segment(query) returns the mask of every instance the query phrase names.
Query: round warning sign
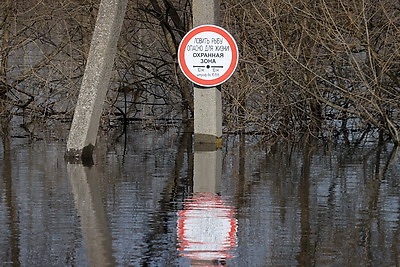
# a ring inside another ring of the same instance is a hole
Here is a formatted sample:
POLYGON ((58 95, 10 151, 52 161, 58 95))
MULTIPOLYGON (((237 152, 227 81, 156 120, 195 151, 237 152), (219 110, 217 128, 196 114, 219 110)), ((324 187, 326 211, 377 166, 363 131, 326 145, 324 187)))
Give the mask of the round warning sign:
POLYGON ((230 34, 223 28, 213 25, 202 25, 193 29, 186 34, 179 45, 178 52, 178 60, 181 70, 188 79, 201 86, 207 87, 211 87, 219 85, 229 79, 236 69, 238 62, 238 50, 236 42, 230 34))

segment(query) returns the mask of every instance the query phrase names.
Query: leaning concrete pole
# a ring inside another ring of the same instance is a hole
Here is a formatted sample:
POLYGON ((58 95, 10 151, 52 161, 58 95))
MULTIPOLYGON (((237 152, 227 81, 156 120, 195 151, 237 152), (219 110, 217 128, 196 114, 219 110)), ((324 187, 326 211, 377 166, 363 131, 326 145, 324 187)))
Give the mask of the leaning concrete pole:
MULTIPOLYGON (((205 88, 195 85, 194 90, 194 139, 196 144, 204 144, 215 145, 219 148, 222 144, 222 104, 220 87, 211 87, 205 88)), ((193 14, 193 27, 205 24, 219 25, 220 23, 219 15, 220 7, 220 0, 193 0, 192 12, 193 14)))
POLYGON ((97 19, 90 47, 89 54, 74 115, 68 140, 66 157, 78 159, 91 159, 97 136, 100 118, 102 111, 110 78, 116 52, 118 38, 119 38, 126 9, 127 4, 127 0, 101 0, 97 19))

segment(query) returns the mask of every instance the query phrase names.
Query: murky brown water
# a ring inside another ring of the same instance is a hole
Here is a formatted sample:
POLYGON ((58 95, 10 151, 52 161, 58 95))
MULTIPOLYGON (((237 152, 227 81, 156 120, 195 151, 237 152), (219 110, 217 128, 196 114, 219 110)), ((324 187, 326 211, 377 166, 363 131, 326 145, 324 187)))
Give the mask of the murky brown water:
POLYGON ((69 164, 64 161, 65 142, 38 141, 31 143, 24 139, 11 139, 10 151, 0 150, 0 265, 49 266, 211 266, 219 265, 247 266, 400 266, 400 160, 394 157, 390 165, 391 147, 378 148, 373 145, 359 149, 332 149, 310 145, 300 148, 278 147, 269 153, 251 142, 241 143, 234 137, 226 137, 224 149, 216 151, 193 150, 191 136, 178 134, 175 129, 168 132, 152 132, 130 131, 129 136, 121 136, 117 142, 101 140, 96 151, 95 165, 89 168, 76 164, 69 164))

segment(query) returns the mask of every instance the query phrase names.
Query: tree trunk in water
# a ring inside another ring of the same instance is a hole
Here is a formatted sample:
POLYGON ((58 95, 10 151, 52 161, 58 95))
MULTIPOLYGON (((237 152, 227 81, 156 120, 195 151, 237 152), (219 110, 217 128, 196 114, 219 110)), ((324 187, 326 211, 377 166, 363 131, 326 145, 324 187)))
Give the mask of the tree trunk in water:
POLYGON ((10 38, 10 31, 9 18, 11 14, 11 0, 5 0, 5 5, 3 9, 3 14, 0 13, 0 73, 0 119, 3 123, 7 123, 6 120, 8 117, 6 113, 8 109, 7 110, 6 104, 4 101, 6 98, 6 94, 8 90, 7 82, 6 77, 8 65, 9 44, 10 38))
POLYGON ((9 22, 9 18, 11 14, 11 0, 5 0, 5 5, 3 11, 3 13, 0 18, 1 20, 1 29, 0 27, 1 33, 1 49, 0 53, 1 57, 0 60, 1 60, 0 65, 0 79, 4 79, 5 80, 7 70, 7 66, 9 45, 10 33, 9 29, 10 27, 9 22))

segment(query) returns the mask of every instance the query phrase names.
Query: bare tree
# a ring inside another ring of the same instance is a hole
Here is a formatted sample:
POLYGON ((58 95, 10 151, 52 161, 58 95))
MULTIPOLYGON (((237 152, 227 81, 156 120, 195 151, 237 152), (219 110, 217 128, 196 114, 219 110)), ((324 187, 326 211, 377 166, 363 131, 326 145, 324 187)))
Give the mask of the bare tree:
MULTIPOLYGON (((271 138, 285 136, 296 138, 304 132, 327 137, 343 136, 345 140, 361 138, 375 131, 384 131, 396 144, 399 140, 398 130, 400 122, 398 118, 399 103, 398 98, 399 84, 397 78, 399 71, 399 4, 395 1, 346 1, 340 0, 319 2, 303 0, 267 1, 253 1, 245 2, 231 0, 226 4, 225 15, 225 24, 237 31, 240 38, 242 61, 250 74, 231 84, 249 88, 246 93, 246 115, 242 121, 249 127, 265 133, 271 138), (244 14, 238 17, 238 10, 244 14), (246 35, 239 34, 246 31, 246 35)), ((233 90, 229 87, 225 92, 229 95, 233 90)), ((228 109, 229 117, 234 117, 236 113, 231 114, 228 109)))
MULTIPOLYGON (((258 134, 271 143, 283 138, 295 141, 304 134, 356 143, 369 137, 387 137, 397 144, 400 140, 399 132, 400 48, 400 6, 397 0, 364 0, 356 1, 334 0, 329 1, 295 0, 246 1, 224 0, 221 4, 223 26, 234 35, 239 45, 241 55, 238 70, 223 87, 224 119, 225 131, 258 134)), ((100 0, 69 0, 61 1, 39 0, 4 0, 0 17, 0 97, 2 117, 12 119, 12 123, 20 123, 28 128, 33 122, 70 121, 82 78, 100 0)), ((192 85, 181 73, 177 64, 177 50, 180 40, 192 26, 191 0, 131 0, 124 23, 102 123, 105 128, 117 121, 143 120, 152 125, 160 121, 187 121, 192 118, 193 107, 192 85)))

